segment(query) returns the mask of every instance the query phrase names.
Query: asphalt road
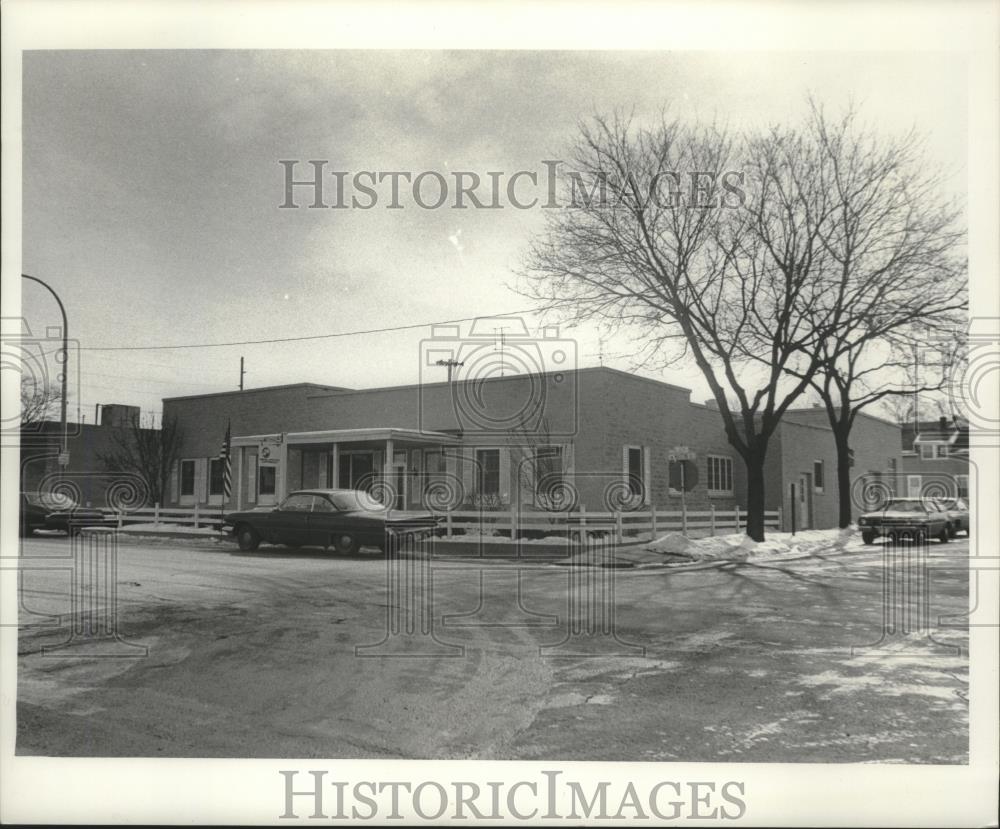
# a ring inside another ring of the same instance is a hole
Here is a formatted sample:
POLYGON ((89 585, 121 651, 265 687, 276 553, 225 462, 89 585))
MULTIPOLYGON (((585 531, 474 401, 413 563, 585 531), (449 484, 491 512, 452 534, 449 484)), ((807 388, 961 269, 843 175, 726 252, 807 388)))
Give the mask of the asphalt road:
MULTIPOLYGON (((915 570, 897 576, 885 602, 881 547, 793 561, 733 563, 710 569, 578 569, 545 564, 520 571, 509 563, 403 562, 401 590, 388 592, 386 563, 378 557, 337 558, 318 551, 263 547, 252 555, 217 542, 130 541, 117 554, 117 628, 124 641, 148 650, 84 636, 61 649, 74 621, 70 571, 50 567, 68 564, 69 542, 61 537, 25 541, 25 562, 42 568, 23 572, 18 694, 18 754, 61 756, 266 757, 964 763, 968 752, 968 635, 960 619, 932 631, 912 612, 927 581, 915 570), (883 635, 883 616, 910 626, 910 635, 883 635), (431 609, 419 587, 421 574, 434 582, 431 609), (386 636, 394 619, 399 632, 386 636)), ((931 545, 930 615, 961 615, 968 606, 967 541, 931 545)))

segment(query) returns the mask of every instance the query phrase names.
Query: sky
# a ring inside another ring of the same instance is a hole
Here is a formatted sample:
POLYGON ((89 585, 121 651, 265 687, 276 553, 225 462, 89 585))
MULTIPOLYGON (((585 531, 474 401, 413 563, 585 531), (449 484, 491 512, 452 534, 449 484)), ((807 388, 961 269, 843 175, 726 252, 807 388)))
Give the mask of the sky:
MULTIPOLYGON (((23 64, 23 270, 52 284, 67 306, 71 336, 81 346, 70 401, 92 423, 95 403, 127 403, 158 412, 162 397, 236 389, 241 355, 246 358, 246 388, 304 381, 359 388, 445 379, 444 369, 424 365, 431 327, 305 341, 210 348, 203 344, 324 335, 509 314, 533 307, 516 289, 518 267, 543 221, 543 210, 488 209, 422 208, 405 197, 402 209, 389 209, 387 184, 377 187, 382 201, 373 209, 306 209, 309 193, 296 189, 300 209, 279 209, 285 197, 283 160, 298 159, 297 177, 310 175, 307 159, 326 160, 326 170, 440 172, 543 171, 543 160, 563 158, 581 120, 622 107, 649 118, 665 107, 684 118, 717 119, 736 129, 801 120, 810 93, 835 112, 855 99, 865 121, 892 135, 914 128, 926 135, 929 160, 945 168, 948 189, 964 198, 967 175, 967 69, 959 55, 942 53, 505 52, 501 51, 26 51, 23 64), (181 349, 139 350, 162 345, 199 345, 181 349)), ((577 365, 634 369, 635 344, 622 336, 601 342, 596 328, 563 329, 577 365)), ((23 286, 22 313, 34 334, 58 323, 58 310, 43 289, 23 286)), ((709 396, 696 368, 680 363, 667 369, 638 372, 692 388, 695 401, 709 396)), ((523 315, 530 336, 537 336, 539 319, 523 315)))

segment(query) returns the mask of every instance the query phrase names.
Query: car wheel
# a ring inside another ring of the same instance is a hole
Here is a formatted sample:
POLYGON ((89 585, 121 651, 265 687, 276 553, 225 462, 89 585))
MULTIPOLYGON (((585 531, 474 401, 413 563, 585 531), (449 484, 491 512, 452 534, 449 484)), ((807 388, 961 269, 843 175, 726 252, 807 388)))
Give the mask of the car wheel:
POLYGON ((253 551, 258 548, 260 541, 260 536, 251 526, 243 524, 239 526, 236 531, 237 539, 240 550, 245 551, 253 551))
POLYGON ((865 545, 870 545, 874 542, 875 536, 874 532, 862 532, 862 540, 865 545))
POLYGON ((953 539, 957 536, 958 532, 958 528, 954 525, 948 525, 949 538, 953 539))
POLYGON ((358 552, 360 548, 360 542, 354 535, 347 533, 337 533, 332 538, 332 546, 338 554, 345 555, 352 555, 358 552))
POLYGON ((938 538, 941 543, 948 543, 951 537, 951 532, 950 528, 947 524, 941 531, 938 535, 938 538))

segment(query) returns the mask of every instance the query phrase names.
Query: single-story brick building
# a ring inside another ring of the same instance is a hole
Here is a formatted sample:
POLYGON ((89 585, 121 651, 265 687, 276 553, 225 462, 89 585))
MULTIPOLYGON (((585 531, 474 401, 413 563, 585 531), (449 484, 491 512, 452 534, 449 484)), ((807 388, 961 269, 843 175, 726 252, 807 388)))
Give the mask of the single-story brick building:
MULTIPOLYGON (((454 504, 537 507, 567 500, 594 512, 626 504, 679 510, 683 474, 688 509, 727 508, 746 504, 746 476, 741 459, 727 442, 720 415, 713 406, 691 403, 689 389, 604 367, 370 389, 351 389, 308 383, 164 399, 163 419, 177 419, 185 447, 172 479, 170 505, 223 505, 221 448, 228 424, 232 435, 232 494, 227 506, 242 507, 275 504, 288 492, 302 487, 387 487, 396 508, 418 508, 430 497, 454 504)), ((789 526, 794 491, 798 528, 836 526, 835 446, 822 409, 790 410, 774 438, 768 459, 767 510, 782 509, 785 527, 789 526)), ((857 474, 894 473, 900 462, 899 426, 861 415, 852 436, 857 474)))

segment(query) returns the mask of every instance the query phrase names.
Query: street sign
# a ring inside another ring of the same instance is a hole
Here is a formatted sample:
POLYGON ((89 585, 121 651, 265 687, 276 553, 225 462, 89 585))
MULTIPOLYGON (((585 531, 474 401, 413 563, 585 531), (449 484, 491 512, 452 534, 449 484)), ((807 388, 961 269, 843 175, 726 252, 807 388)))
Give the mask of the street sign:
POLYGON ((687 446, 674 446, 669 452, 668 458, 670 462, 681 461, 692 461, 696 459, 696 454, 687 446))
POLYGON ((669 485, 672 490, 676 492, 688 492, 693 490, 696 486, 698 482, 698 469, 696 464, 690 460, 674 460, 672 459, 668 467, 669 477, 669 485))

